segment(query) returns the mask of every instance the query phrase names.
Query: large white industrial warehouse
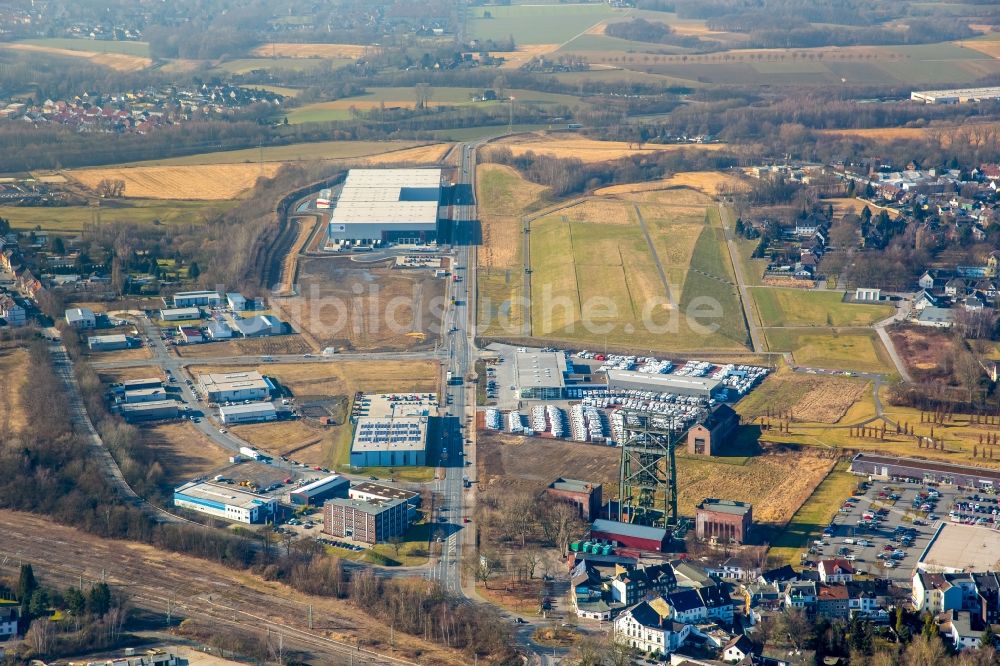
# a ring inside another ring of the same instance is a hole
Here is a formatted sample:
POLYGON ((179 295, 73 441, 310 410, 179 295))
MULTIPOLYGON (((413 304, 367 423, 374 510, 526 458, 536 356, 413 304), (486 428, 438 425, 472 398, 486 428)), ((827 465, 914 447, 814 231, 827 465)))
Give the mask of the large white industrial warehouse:
POLYGON ((420 244, 435 241, 437 237, 441 186, 441 168, 417 169, 351 169, 347 175, 329 222, 329 241, 331 245, 341 245, 346 242, 359 243, 371 243, 420 244))

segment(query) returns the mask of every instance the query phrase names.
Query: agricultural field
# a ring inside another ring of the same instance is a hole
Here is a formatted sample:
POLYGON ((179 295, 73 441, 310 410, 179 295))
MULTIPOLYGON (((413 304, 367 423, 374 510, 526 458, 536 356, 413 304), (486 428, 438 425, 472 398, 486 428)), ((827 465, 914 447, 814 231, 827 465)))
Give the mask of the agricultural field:
POLYGON ((486 335, 508 334, 513 330, 519 332, 526 321, 519 301, 523 296, 523 237, 521 216, 543 203, 545 188, 525 180, 512 168, 494 164, 479 164, 476 181, 478 207, 482 228, 482 243, 477 255, 479 270, 477 279, 480 332, 486 335))
POLYGON ((252 188, 260 177, 272 178, 280 167, 280 162, 185 166, 117 167, 73 170, 64 172, 66 176, 95 191, 102 180, 123 180, 125 184, 124 194, 126 198, 190 200, 231 200, 252 188))
POLYGON ((722 144, 644 144, 640 146, 623 142, 594 140, 572 136, 557 136, 535 135, 528 137, 517 137, 493 144, 508 148, 515 157, 530 152, 547 155, 558 158, 575 158, 588 163, 601 162, 637 155, 653 154, 661 152, 682 150, 701 151, 716 151, 726 147, 722 144))
POLYGON ((959 125, 933 125, 922 127, 889 127, 854 129, 818 130, 817 133, 824 136, 845 137, 883 141, 906 140, 929 138, 935 138, 941 147, 946 148, 956 142, 973 144, 978 142, 984 134, 990 134, 996 131, 996 123, 976 123, 972 122, 959 125))
POLYGON ((322 43, 267 43, 254 49, 253 55, 265 58, 345 58, 355 60, 363 56, 370 47, 362 45, 322 43))
POLYGON ((29 356, 27 350, 22 348, 5 348, 0 350, 0 433, 5 437, 18 432, 27 425, 21 402, 22 389, 30 373, 28 365, 29 356))
POLYGON ((763 287, 750 289, 764 327, 850 327, 871 325, 892 315, 895 307, 889 305, 860 304, 845 302, 843 293, 834 291, 818 291, 790 288, 786 289, 763 287))
POLYGON ((785 564, 798 565, 798 553, 808 545, 809 538, 826 527, 846 498, 852 494, 858 483, 858 478, 848 471, 849 463, 839 461, 794 515, 785 527, 779 530, 768 530, 771 547, 768 552, 769 556, 775 559, 774 566, 785 564))
MULTIPOLYGON (((742 464, 707 458, 678 457, 679 509, 682 515, 693 516, 696 504, 707 497, 724 497, 753 503, 755 521, 761 524, 782 525, 789 520, 833 466, 834 461, 827 453, 812 449, 797 450, 785 447, 775 447, 748 459, 742 464)), ((560 476, 570 476, 604 484, 604 496, 613 498, 617 492, 617 479, 620 451, 613 448, 537 438, 524 438, 495 434, 480 434, 477 451, 481 486, 537 492, 560 476)))
POLYGON ((179 225, 203 224, 235 206, 238 202, 232 200, 207 202, 158 199, 135 199, 126 201, 104 201, 101 206, 29 207, 0 206, 0 217, 9 220, 12 228, 25 230, 38 228, 42 230, 63 233, 80 233, 85 225, 97 223, 122 223, 179 225))
POLYGON ((106 67, 121 72, 133 72, 145 69, 153 64, 148 52, 148 44, 141 42, 115 42, 66 38, 64 39, 47 39, 31 40, 1 44, 0 48, 63 58, 84 59, 93 64, 106 67))
POLYGON ((227 450, 217 445, 186 420, 168 423, 142 426, 143 444, 154 450, 158 461, 164 470, 166 483, 174 486, 196 477, 202 477, 226 465, 230 454, 227 450))
POLYGON ((355 60, 346 58, 321 59, 315 58, 299 58, 293 57, 263 58, 242 58, 225 61, 216 66, 214 71, 235 75, 240 75, 259 70, 268 72, 295 71, 299 72, 320 70, 321 68, 338 69, 352 64, 355 60))
MULTIPOLYGON (((364 94, 331 101, 308 104, 294 109, 287 114, 289 123, 325 122, 350 119, 353 110, 368 111, 380 108, 413 108, 417 101, 414 87, 386 87, 382 88, 371 88, 364 94)), ((473 95, 482 93, 482 89, 458 87, 431 87, 428 105, 434 107, 473 106, 483 108, 507 104, 502 101, 475 101, 473 95)), ((576 106, 581 103, 578 98, 568 95, 527 90, 511 89, 506 93, 516 98, 516 104, 555 104, 576 106)))
POLYGON ((411 163, 409 164, 441 164, 452 148, 452 143, 437 143, 364 157, 357 160, 361 164, 373 166, 377 165, 411 163))
POLYGON ((625 11, 614 9, 605 4, 584 4, 574 3, 565 5, 553 4, 542 4, 474 7, 469 10, 468 25, 470 36, 479 39, 490 39, 502 42, 514 35, 518 44, 530 45, 539 44, 563 44, 605 20, 617 15, 624 16, 625 11))
POLYGON ((407 150, 424 146, 423 142, 407 141, 328 141, 327 142, 301 143, 267 147, 205 153, 125 164, 124 167, 145 166, 176 166, 229 164, 267 162, 285 162, 327 160, 346 160, 383 154, 387 156, 407 150))
POLYGON ((801 366, 850 371, 892 374, 894 366, 873 329, 830 329, 814 332, 807 329, 783 329, 771 328, 764 332, 770 351, 791 352, 796 365, 801 366))
POLYGON ((271 305, 279 307, 278 315, 315 342, 314 346, 321 348, 332 346, 338 350, 365 351, 395 351, 432 349, 440 335, 442 323, 438 315, 444 295, 444 281, 429 271, 400 271, 392 269, 392 259, 368 264, 359 264, 346 257, 307 258, 299 263, 299 295, 274 301, 271 305))

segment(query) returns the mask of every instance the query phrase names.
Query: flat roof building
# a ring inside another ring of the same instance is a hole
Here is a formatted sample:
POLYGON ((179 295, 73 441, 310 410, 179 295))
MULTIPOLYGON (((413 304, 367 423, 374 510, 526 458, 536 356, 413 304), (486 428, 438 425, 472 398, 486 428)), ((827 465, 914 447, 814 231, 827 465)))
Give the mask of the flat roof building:
POLYGON ((157 420, 173 419, 179 417, 179 410, 176 402, 172 400, 161 400, 159 401, 146 402, 131 404, 125 404, 121 406, 121 414, 126 421, 133 422, 141 422, 157 420))
POLYGON ((696 535, 699 540, 715 539, 725 544, 733 543, 742 544, 746 542, 752 528, 752 505, 748 503, 732 500, 708 498, 696 506, 696 535))
POLYGON ((163 401, 167 400, 167 392, 161 387, 155 387, 151 388, 146 388, 127 390, 124 392, 123 399, 126 404, 137 404, 150 402, 163 401))
POLYGON ((549 400, 557 400, 565 397, 566 377, 571 371, 571 366, 563 352, 517 352, 514 356, 514 376, 519 394, 522 399, 549 400))
POLYGON ((235 312, 245 311, 246 307, 246 300, 244 296, 237 292, 228 292, 226 295, 226 299, 229 307, 235 312))
POLYGON ((404 534, 409 524, 407 503, 401 499, 382 501, 369 501, 335 498, 327 501, 324 505, 324 533, 369 544, 383 543, 395 536, 400 536, 404 534))
POLYGON ((386 418, 362 417, 357 420, 350 456, 351 467, 373 467, 422 466, 426 464, 426 452, 428 417, 420 416, 403 416, 386 418))
POLYGON ((1000 87, 983 87, 979 88, 969 88, 915 91, 911 92, 911 100, 932 104, 952 104, 976 102, 1000 99, 1000 87))
POLYGON ((201 310, 197 307, 185 307, 181 308, 160 309, 160 319, 164 321, 173 321, 196 320, 201 318, 201 310))
POLYGON ((112 335, 92 336, 87 339, 88 348, 92 351, 109 351, 125 349, 138 345, 138 341, 123 334, 116 334, 112 335))
POLYGON ((347 497, 350 485, 349 479, 340 475, 336 474, 318 480, 291 491, 289 495, 289 502, 294 505, 321 505, 325 500, 337 497, 347 497))
POLYGON ((406 502, 408 507, 408 520, 413 523, 417 518, 417 510, 422 502, 420 494, 416 492, 369 481, 365 481, 351 485, 348 491, 348 497, 356 500, 382 502, 392 500, 402 500, 406 502))
POLYGON ((353 169, 349 171, 330 219, 328 236, 331 242, 355 241, 378 241, 390 243, 424 243, 436 240, 439 216, 441 169, 353 169))
POLYGON ((260 315, 248 318, 232 318, 230 327, 236 333, 243 337, 258 337, 274 335, 279 335, 284 333, 284 325, 279 318, 270 315, 260 315))
POLYGON ((632 389, 699 397, 707 400, 715 397, 725 388, 721 381, 707 377, 684 376, 669 374, 658 374, 616 369, 608 369, 607 374, 609 388, 617 390, 632 389))
POLYGON ((263 400, 269 398, 274 388, 270 381, 259 373, 254 371, 241 371, 243 372, 213 373, 199 375, 198 381, 207 399, 211 402, 221 403, 228 401, 263 400))
POLYGON ((96 328, 96 318, 94 312, 88 308, 72 308, 66 310, 64 315, 66 323, 73 328, 80 330, 96 328))
POLYGON ((224 322, 215 320, 212 320, 208 322, 206 329, 208 337, 214 340, 230 339, 233 336, 233 332, 229 325, 224 322))
POLYGON ((934 573, 982 572, 995 570, 1000 552, 1000 533, 994 530, 977 526, 952 523, 943 523, 920 556, 917 563, 918 570, 934 573))
POLYGON ((179 292, 173 295, 172 302, 174 308, 182 308, 196 306, 219 306, 222 302, 222 297, 218 292, 212 291, 190 291, 186 292, 179 292))
POLYGON ((601 519, 593 521, 590 535, 592 539, 601 539, 614 542, 622 546, 658 552, 662 552, 668 541, 667 529, 601 519))
POLYGON ((276 500, 232 486, 207 482, 190 482, 174 489, 174 505, 232 521, 251 524, 263 523, 273 515, 277 505, 276 500))
POLYGON ((154 377, 142 378, 122 381, 121 386, 124 391, 162 387, 163 383, 161 379, 154 377))
POLYGON ((254 402, 250 404, 238 404, 219 407, 219 413, 220 421, 226 425, 234 425, 244 423, 252 423, 273 421, 277 419, 277 412, 273 404, 269 402, 254 402))

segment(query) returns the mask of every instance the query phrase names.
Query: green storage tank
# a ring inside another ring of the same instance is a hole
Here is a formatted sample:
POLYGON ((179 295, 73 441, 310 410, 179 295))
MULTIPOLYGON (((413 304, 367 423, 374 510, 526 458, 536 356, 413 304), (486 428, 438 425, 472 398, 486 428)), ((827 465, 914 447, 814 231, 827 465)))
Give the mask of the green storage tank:
POLYGON ((607 544, 602 547, 602 549, 601 554, 606 556, 611 554, 612 550, 613 550, 612 545, 608 544, 607 544))
POLYGON ((570 544, 570 550, 573 552, 579 552, 580 548, 580 544, 581 545, 579 541, 575 541, 570 544))

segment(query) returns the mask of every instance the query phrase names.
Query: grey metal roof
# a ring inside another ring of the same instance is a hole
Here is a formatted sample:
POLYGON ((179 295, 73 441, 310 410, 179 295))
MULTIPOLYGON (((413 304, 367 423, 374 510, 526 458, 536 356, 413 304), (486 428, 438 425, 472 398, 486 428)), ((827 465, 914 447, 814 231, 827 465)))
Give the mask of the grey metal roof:
POLYGON ((653 540, 663 540, 667 533, 665 529, 661 528, 619 522, 602 519, 598 519, 593 522, 591 531, 595 531, 653 540))

